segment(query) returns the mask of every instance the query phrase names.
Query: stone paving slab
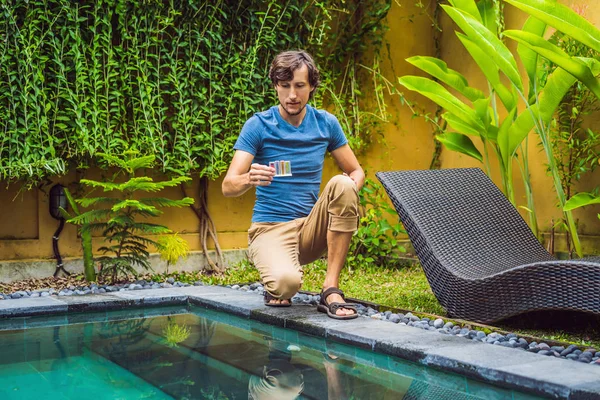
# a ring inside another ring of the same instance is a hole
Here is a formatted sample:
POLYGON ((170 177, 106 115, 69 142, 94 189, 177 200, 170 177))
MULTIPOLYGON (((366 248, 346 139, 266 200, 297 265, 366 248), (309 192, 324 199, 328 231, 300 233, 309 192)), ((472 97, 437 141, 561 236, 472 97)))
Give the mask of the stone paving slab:
POLYGON ((48 313, 63 313, 68 311, 68 307, 66 303, 52 296, 46 297, 28 298, 13 300, 6 300, 0 301, 0 318, 9 318, 17 316, 22 317, 27 316, 42 315, 48 313))
POLYGON ((548 357, 513 349, 476 342, 461 337, 451 336, 363 317, 347 321, 331 319, 312 306, 300 305, 278 308, 264 306, 262 297, 255 294, 216 286, 191 286, 187 287, 113 292, 99 295, 49 297, 0 301, 0 329, 18 329, 40 325, 42 320, 26 318, 31 316, 44 315, 57 320, 53 323, 85 322, 80 311, 95 311, 92 321, 103 321, 107 316, 106 310, 122 310, 117 312, 135 316, 135 308, 168 305, 185 306, 189 304, 208 309, 220 311, 284 328, 286 335, 294 336, 301 332, 364 348, 410 360, 429 367, 424 373, 436 374, 436 370, 453 372, 500 386, 549 397, 575 400, 600 399, 600 368, 572 361, 548 357))

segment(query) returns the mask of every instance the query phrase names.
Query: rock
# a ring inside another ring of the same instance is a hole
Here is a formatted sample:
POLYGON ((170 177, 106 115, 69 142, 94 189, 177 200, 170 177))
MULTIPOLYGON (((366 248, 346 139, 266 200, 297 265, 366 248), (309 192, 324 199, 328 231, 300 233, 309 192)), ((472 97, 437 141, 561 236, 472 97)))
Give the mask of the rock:
POLYGON ((564 346, 552 346, 550 349, 552 350, 560 353, 565 350, 564 346))
MULTIPOLYGON (((175 279, 171 277, 167 279, 167 283, 171 284, 171 285, 175 283, 175 279)), ((237 286, 236 284, 235 286, 237 286)), ((238 287, 239 289, 239 286, 238 287)))
POLYGON ((540 343, 537 347, 541 350, 550 350, 550 346, 548 344, 544 343, 540 343))
POLYGON ((196 281, 195 283, 194 281, 194 286, 204 286, 204 283, 201 281, 196 281))
POLYGON ((44 291, 40 293, 41 298, 42 297, 45 297, 50 296, 50 292, 46 291, 44 291))
POLYGON ((395 323, 399 323, 401 321, 401 317, 400 319, 399 315, 392 313, 389 317, 389 321, 395 323))
POLYGON ((559 354, 564 357, 565 357, 570 354, 577 349, 577 346, 572 344, 570 345, 559 354))
POLYGON ((444 325, 444 321, 441 319, 439 318, 434 321, 433 322, 433 326, 437 329, 439 329, 443 327, 444 325))
POLYGON ((102 288, 100 288, 99 290, 98 288, 98 293, 106 293, 106 289, 102 288))
POLYGON ((455 326, 454 325, 452 322, 448 322, 444 324, 443 328, 450 329, 451 329, 455 326))

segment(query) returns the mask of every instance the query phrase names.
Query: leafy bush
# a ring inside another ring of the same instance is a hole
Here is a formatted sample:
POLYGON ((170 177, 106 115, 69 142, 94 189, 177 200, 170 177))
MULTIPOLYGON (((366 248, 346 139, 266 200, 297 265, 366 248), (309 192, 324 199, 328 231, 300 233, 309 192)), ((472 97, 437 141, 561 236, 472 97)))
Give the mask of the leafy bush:
POLYGON ((167 265, 167 274, 168 272, 168 268, 171 264, 175 264, 180 258, 186 258, 189 252, 189 243, 184 239, 180 237, 177 233, 173 233, 173 234, 160 237, 157 241, 160 251, 160 255, 162 260, 166 261, 167 265))
POLYGON ((388 203, 382 186, 368 178, 359 194, 362 213, 360 226, 353 236, 347 259, 348 268, 355 268, 367 264, 374 264, 386 267, 397 265, 400 258, 400 253, 405 253, 406 249, 398 243, 401 236, 406 233, 400 221, 392 225, 388 221, 388 216, 393 220, 398 220, 397 212, 388 203))
POLYGON ((157 192, 167 187, 174 187, 192 178, 182 176, 161 182, 154 182, 152 178, 147 176, 134 176, 139 169, 152 167, 155 156, 137 157, 137 152, 127 150, 121 158, 100 153, 99 156, 105 159, 110 166, 117 166, 120 170, 107 182, 82 179, 81 184, 93 188, 101 188, 105 192, 118 192, 118 197, 90 197, 76 200, 82 207, 88 207, 106 204, 109 208, 96 208, 76 216, 68 221, 81 226, 85 230, 101 230, 107 244, 98 250, 105 254, 97 259, 101 266, 100 273, 111 276, 114 282, 120 274, 136 274, 135 265, 150 270, 148 246, 155 246, 160 250, 161 246, 155 241, 147 237, 147 235, 172 234, 171 230, 162 225, 139 221, 140 217, 157 217, 163 213, 156 207, 180 207, 194 204, 194 199, 187 197, 177 201, 162 197, 134 199, 135 194, 141 192, 157 192), (122 183, 115 182, 121 173, 125 173, 129 179, 122 183))

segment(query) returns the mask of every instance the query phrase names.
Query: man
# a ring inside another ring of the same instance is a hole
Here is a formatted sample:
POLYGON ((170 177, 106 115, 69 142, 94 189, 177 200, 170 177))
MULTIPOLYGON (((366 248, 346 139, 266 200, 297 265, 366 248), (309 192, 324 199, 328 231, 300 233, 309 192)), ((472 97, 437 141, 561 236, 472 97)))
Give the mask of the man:
POLYGON ((272 306, 290 306, 293 295, 300 289, 302 281, 301 266, 316 260, 327 251, 328 266, 318 309, 337 319, 349 319, 358 317, 355 305, 345 303, 339 284, 339 276, 345 261, 352 235, 358 227, 358 192, 364 183, 365 175, 347 141, 337 119, 327 111, 313 109, 308 103, 319 83, 319 72, 311 56, 303 51, 287 51, 276 56, 268 73, 277 93, 279 105, 254 115, 246 122, 234 147, 236 151, 222 185, 223 194, 228 197, 241 195, 252 188, 256 188, 256 199, 249 235, 249 255, 260 273, 265 289, 265 304, 272 306), (318 196, 326 150, 330 152, 344 174, 336 176, 329 181, 322 194, 318 196), (268 164, 281 160, 289 161, 291 176, 275 176, 276 169, 268 164))

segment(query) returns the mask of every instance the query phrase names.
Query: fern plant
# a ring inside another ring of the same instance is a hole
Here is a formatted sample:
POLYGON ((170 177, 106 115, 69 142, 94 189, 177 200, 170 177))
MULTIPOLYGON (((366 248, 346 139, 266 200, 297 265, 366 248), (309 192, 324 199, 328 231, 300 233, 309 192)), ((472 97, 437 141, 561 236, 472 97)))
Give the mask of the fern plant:
POLYGON ((154 246, 160 251, 161 245, 148 236, 170 234, 171 230, 165 226, 140 220, 159 216, 163 213, 159 208, 188 206, 194 203, 193 198, 186 197, 175 201, 164 197, 149 197, 136 199, 136 194, 141 192, 152 193, 161 191, 165 188, 177 186, 191 179, 182 175, 166 181, 156 182, 149 176, 136 176, 136 171, 153 166, 155 156, 138 156, 137 151, 125 151, 122 158, 101 153, 97 155, 105 160, 109 167, 117 167, 118 171, 107 183, 83 178, 80 183, 93 189, 101 189, 106 193, 117 193, 117 196, 88 197, 76 200, 81 206, 94 208, 70 219, 68 222, 80 225, 86 230, 101 230, 107 245, 98 249, 104 254, 96 259, 100 266, 100 274, 111 277, 113 283, 121 275, 137 275, 136 266, 146 270, 151 269, 149 261, 149 246, 154 246), (121 183, 117 182, 120 174, 126 174, 127 180, 121 183))

